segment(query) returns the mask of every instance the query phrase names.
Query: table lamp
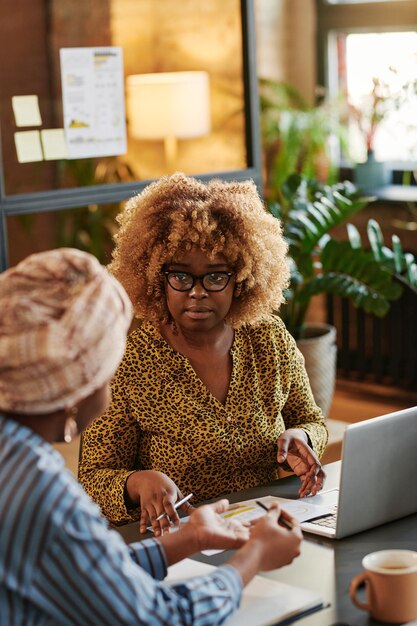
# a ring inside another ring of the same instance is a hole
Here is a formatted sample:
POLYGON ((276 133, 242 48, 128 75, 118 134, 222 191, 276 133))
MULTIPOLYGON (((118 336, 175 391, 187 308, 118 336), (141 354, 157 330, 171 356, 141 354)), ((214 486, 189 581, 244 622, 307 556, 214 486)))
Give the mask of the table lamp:
POLYGON ((210 101, 209 78, 207 72, 201 71, 183 71, 179 72, 141 74, 127 76, 127 95, 126 99, 128 122, 130 136, 137 139, 164 140, 165 156, 168 170, 171 174, 175 169, 177 157, 177 139, 189 139, 206 135, 210 132, 210 101))

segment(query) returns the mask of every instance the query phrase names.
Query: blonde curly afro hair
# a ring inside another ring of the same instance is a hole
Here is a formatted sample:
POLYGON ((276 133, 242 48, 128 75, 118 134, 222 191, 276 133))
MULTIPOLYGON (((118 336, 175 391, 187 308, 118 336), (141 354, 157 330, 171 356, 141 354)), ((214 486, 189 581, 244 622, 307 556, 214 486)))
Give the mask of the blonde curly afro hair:
POLYGON ((283 292, 289 281, 289 271, 287 259, 287 246, 282 234, 280 222, 266 211, 253 181, 231 182, 212 180, 206 184, 180 173, 162 178, 146 187, 143 191, 129 200, 117 219, 121 227, 116 236, 112 262, 109 268, 125 288, 132 301, 136 317, 157 323, 170 321, 166 302, 164 277, 161 272, 164 265, 178 259, 186 252, 199 247, 209 258, 221 253, 235 274, 235 296, 227 318, 229 324, 236 327, 246 322, 253 323, 261 320, 279 308, 284 299, 283 292))

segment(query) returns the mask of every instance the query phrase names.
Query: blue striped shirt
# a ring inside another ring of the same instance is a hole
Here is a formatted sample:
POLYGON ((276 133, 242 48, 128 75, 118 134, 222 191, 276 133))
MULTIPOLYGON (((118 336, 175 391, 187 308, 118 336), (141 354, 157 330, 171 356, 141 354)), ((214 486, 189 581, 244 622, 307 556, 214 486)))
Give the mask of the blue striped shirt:
POLYGON ((30 429, 0 415, 0 626, 65 625, 117 625, 164 624, 172 626, 181 624, 210 625, 221 624, 237 607, 240 601, 242 586, 239 574, 231 566, 222 566, 213 573, 171 586, 163 582, 167 567, 164 551, 157 539, 150 539, 127 546, 117 532, 109 529, 107 521, 64 465, 62 457, 45 441, 30 429))

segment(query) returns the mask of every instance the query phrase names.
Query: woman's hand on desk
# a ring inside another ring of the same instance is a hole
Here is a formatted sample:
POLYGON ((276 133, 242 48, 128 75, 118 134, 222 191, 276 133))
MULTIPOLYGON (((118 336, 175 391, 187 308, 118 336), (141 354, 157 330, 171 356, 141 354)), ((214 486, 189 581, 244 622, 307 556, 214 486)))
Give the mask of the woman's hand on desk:
MULTIPOLYGON (((171 524, 179 524, 179 518, 177 510, 175 510, 174 505, 177 500, 182 499, 183 495, 172 480, 162 472, 150 470, 145 470, 132 473, 128 478, 126 482, 126 491, 130 502, 128 503, 130 508, 136 505, 140 507, 140 516, 139 525, 141 533, 145 533, 150 522, 156 537, 169 530, 171 524), (168 517, 164 517, 158 521, 156 518, 165 512, 168 517)), ((193 508, 188 501, 179 508, 184 514, 189 515, 193 508)))
POLYGON ((300 478, 302 484, 299 490, 299 496, 316 495, 319 490, 322 489, 325 477, 325 473, 318 458, 308 443, 306 433, 301 429, 288 429, 278 438, 278 444, 277 459, 279 464, 287 462, 292 471, 300 478))

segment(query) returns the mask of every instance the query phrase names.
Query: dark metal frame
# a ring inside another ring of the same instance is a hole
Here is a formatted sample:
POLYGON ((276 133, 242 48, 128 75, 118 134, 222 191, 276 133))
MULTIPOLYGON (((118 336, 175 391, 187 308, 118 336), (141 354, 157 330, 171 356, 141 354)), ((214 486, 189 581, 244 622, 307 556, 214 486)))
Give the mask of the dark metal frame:
MULTIPOLYGON (((151 180, 143 180, 126 183, 110 184, 6 196, 3 173, 2 153, 0 148, 0 272, 8 267, 7 216, 19 215, 81 207, 91 204, 104 204, 124 201, 148 185, 151 180)), ((262 189, 262 164, 259 122, 259 107, 256 62, 254 0, 241 0, 243 68, 245 117, 245 141, 247 152, 247 168, 239 170, 198 175, 202 181, 215 177, 227 180, 242 180, 253 179, 261 193, 262 189)))

